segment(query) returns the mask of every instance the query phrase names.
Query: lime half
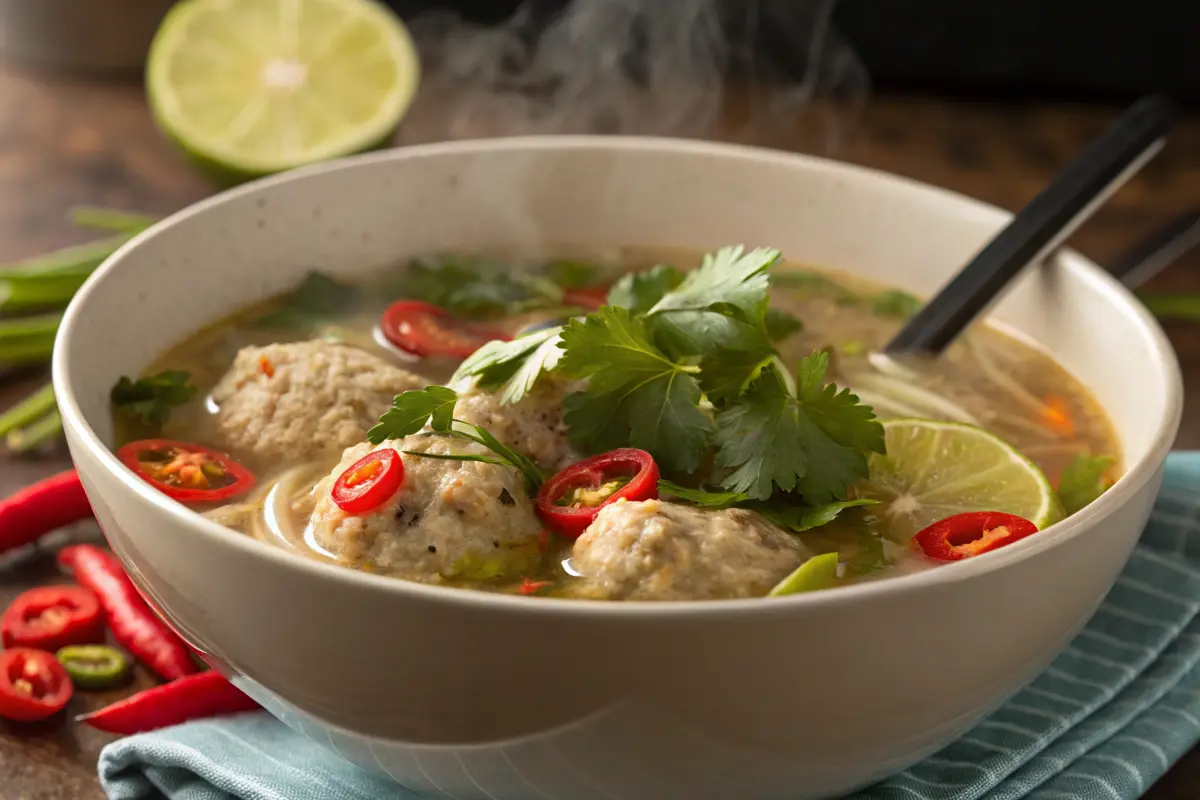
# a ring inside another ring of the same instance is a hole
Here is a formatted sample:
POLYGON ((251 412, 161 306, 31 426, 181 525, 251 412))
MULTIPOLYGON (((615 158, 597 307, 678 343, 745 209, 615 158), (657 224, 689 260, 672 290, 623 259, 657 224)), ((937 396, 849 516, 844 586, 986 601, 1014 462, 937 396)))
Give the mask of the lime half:
POLYGON ((963 424, 919 419, 884 420, 887 454, 870 456, 870 478, 859 486, 859 495, 879 500, 881 505, 872 508, 880 519, 881 531, 891 540, 904 543, 925 527, 941 519, 964 512, 995 511, 1017 515, 1033 522, 1041 530, 1064 517, 1057 495, 1040 469, 1007 443, 981 428, 963 424))
POLYGON ((385 7, 371 0, 184 0, 173 7, 157 31, 147 61, 147 93, 157 124, 205 168, 228 181, 243 180, 370 149, 388 142, 412 101, 418 81, 419 63, 414 44, 402 22, 385 7))

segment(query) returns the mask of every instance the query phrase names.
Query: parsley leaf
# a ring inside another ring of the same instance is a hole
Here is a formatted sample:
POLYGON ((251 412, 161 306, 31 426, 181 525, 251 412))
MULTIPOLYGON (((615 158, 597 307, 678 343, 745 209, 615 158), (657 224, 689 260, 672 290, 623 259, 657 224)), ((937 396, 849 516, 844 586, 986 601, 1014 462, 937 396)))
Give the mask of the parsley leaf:
POLYGON ((843 511, 849 508, 868 506, 879 502, 872 499, 853 499, 825 503, 813 506, 800 506, 774 502, 756 504, 751 507, 763 516, 781 526, 797 533, 803 532, 829 524, 843 511))
POLYGON ((561 328, 549 330, 553 335, 547 338, 522 361, 514 373, 498 390, 500 405, 516 404, 531 391, 542 374, 552 372, 557 366, 563 355, 561 347, 561 328))
POLYGON ((717 419, 718 466, 732 470, 721 483, 725 488, 748 494, 751 498, 765 500, 777 489, 802 495, 808 504, 822 504, 840 499, 854 482, 867 475, 866 451, 884 452, 883 430, 869 406, 861 405, 854 394, 823 383, 829 355, 819 351, 805 358, 800 365, 796 393, 791 392, 779 367, 763 371, 740 403, 720 413, 717 419))
POLYGON ((761 319, 766 311, 768 283, 767 270, 780 259, 779 250, 759 248, 747 252, 741 245, 722 248, 711 254, 706 254, 700 267, 688 274, 682 283, 656 303, 650 310, 650 315, 673 311, 722 311, 736 308, 742 318, 749 320, 761 319))
POLYGON ((763 370, 775 363, 776 357, 769 348, 754 350, 723 350, 706 357, 701 363, 701 373, 700 378, 703 389, 714 403, 723 404, 735 401, 744 394, 761 375, 763 370))
POLYGON ((126 376, 121 376, 110 392, 111 403, 124 415, 148 425, 161 426, 169 419, 172 407, 186 403, 196 394, 197 388, 190 383, 190 372, 178 370, 167 370, 135 381, 126 376))
POLYGON ((775 307, 771 307, 766 310, 765 327, 769 339, 774 342, 781 341, 794 333, 803 330, 803 323, 791 313, 775 307))
POLYGON ((1105 456, 1095 457, 1087 455, 1079 455, 1064 469, 1059 480, 1058 493, 1067 514, 1074 514, 1094 501, 1112 485, 1106 475, 1107 471, 1115 463, 1113 458, 1105 456))
POLYGON ((708 509, 719 509, 730 508, 745 503, 749 497, 743 493, 735 492, 716 491, 706 489, 685 487, 668 480, 659 480, 658 485, 659 494, 675 498, 681 501, 708 509))
POLYGON ((338 281, 322 273, 314 271, 307 274, 301 283, 284 298, 280 306, 256 320, 254 324, 258 327, 275 329, 293 327, 310 329, 319 323, 353 309, 358 305, 362 297, 358 288, 338 281))
POLYGON ((403 451, 408 455, 445 460, 472 461, 513 467, 521 471, 529 494, 535 495, 544 478, 543 473, 531 459, 502 443, 483 427, 454 419, 452 415, 458 396, 454 390, 441 386, 430 386, 423 390, 406 391, 394 399, 392 408, 382 415, 378 424, 368 431, 367 438, 374 445, 388 440, 400 439, 419 432, 428 424, 434 435, 450 436, 479 444, 495 453, 499 458, 474 454, 435 454, 413 451, 403 451))
POLYGON ((558 367, 572 377, 589 379, 585 389, 566 398, 566 421, 573 439, 588 450, 599 451, 633 446, 647 451, 667 470, 688 473, 696 470, 710 445, 713 423, 698 406, 702 395, 696 375, 700 368, 675 362, 653 344, 644 319, 636 319, 624 308, 605 306, 581 320, 572 320, 561 334, 565 353, 558 367))
POLYGON ((368 431, 367 438, 370 443, 379 444, 386 440, 397 439, 419 432, 428 424, 436 431, 449 431, 454 407, 459 397, 454 390, 440 386, 431 386, 421 390, 409 390, 395 397, 392 407, 381 416, 378 423, 368 431))
POLYGON ((611 288, 607 297, 607 304, 627 309, 636 314, 642 314, 652 307, 668 293, 680 285, 684 279, 683 273, 671 265, 659 264, 648 270, 624 275, 611 288))
POLYGON ((510 380, 522 367, 525 360, 547 341, 556 338, 562 329, 560 325, 550 328, 534 331, 509 341, 499 340, 488 341, 463 361, 452 376, 451 383, 455 384, 473 377, 481 388, 493 390, 510 380))

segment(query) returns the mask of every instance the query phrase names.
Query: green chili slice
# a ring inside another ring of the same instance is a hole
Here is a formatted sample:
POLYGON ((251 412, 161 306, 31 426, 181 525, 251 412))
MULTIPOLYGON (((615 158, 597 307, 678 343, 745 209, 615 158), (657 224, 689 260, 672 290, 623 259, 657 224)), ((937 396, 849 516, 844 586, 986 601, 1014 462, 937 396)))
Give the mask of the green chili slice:
POLYGON ((114 648, 102 645, 65 646, 56 653, 56 659, 63 665, 75 687, 88 690, 101 690, 115 687, 124 683, 130 675, 130 662, 125 654, 114 648))

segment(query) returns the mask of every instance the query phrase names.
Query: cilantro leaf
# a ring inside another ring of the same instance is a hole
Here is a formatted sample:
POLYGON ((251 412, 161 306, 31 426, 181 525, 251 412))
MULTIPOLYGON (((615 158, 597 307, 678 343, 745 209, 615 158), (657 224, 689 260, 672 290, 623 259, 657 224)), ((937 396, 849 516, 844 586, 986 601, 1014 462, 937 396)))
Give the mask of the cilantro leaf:
POLYGON ((111 402, 119 412, 146 425, 161 426, 169 419, 172 407, 186 403, 197 393, 197 388, 190 383, 190 373, 182 370, 165 370, 156 374, 135 381, 126 376, 121 376, 110 392, 111 402))
POLYGON ((636 319, 625 309, 606 305, 582 320, 572 320, 561 334, 565 353, 559 366, 569 376, 589 379, 585 390, 566 397, 566 421, 573 439, 588 450, 601 451, 625 446, 648 450, 665 469, 686 473, 694 471, 709 448, 713 423, 699 407, 702 394, 695 374, 700 368, 675 362, 653 344, 644 319, 636 319))
POLYGON ((547 338, 524 359, 513 374, 498 390, 500 405, 516 404, 533 389, 540 376, 553 371, 557 366, 563 355, 561 347, 561 327, 550 331, 553 335, 547 338))
POLYGON ((516 267, 480 259, 466 259, 458 257, 446 257, 439 259, 415 260, 391 285, 389 293, 397 297, 418 300, 442 307, 457 316, 468 318, 486 318, 509 315, 559 305, 562 300, 562 290, 549 281, 529 274, 516 267))
POLYGON ((435 435, 451 436, 480 444, 495 453, 499 458, 474 454, 434 454, 415 451, 403 451, 408 455, 445 460, 472 461, 509 466, 517 469, 522 473, 527 489, 531 495, 535 494, 543 481, 543 473, 531 459, 502 443, 487 430, 479 426, 453 419, 453 411, 459 395, 453 390, 442 386, 430 386, 423 390, 411 390, 398 395, 393 402, 393 407, 382 415, 378 424, 368 431, 367 438, 371 444, 379 444, 387 440, 400 439, 419 432, 428 424, 435 435))
POLYGON ((653 314, 674 311, 696 311, 737 309, 746 320, 760 320, 766 312, 768 283, 767 270, 780 259, 779 250, 759 248, 747 252, 742 245, 722 248, 714 253, 706 254, 700 267, 688 274, 682 283, 656 303, 648 313, 653 314))
POLYGON ((825 503, 813 506, 795 505, 770 501, 749 506, 763 516, 779 525, 797 533, 803 532, 829 524, 843 511, 849 508, 868 506, 879 502, 872 499, 852 499, 825 503))
POLYGON ((719 509, 730 508, 745 503, 749 497, 743 493, 733 492, 715 491, 706 489, 685 487, 668 480, 659 480, 658 485, 659 493, 687 503, 709 509, 719 509))
POLYGON ((450 431, 453 410, 458 398, 454 390, 440 386, 430 386, 425 389, 407 391, 395 397, 392 407, 381 416, 378 423, 368 431, 367 438, 370 443, 379 444, 386 440, 398 439, 419 432, 428 424, 436 431, 450 431))
POLYGON ((823 383, 829 355, 819 352, 806 357, 800 365, 796 394, 791 392, 779 367, 763 371, 740 403, 720 413, 717 419, 717 464, 730 471, 721 484, 730 490, 747 493, 751 498, 766 500, 777 489, 800 494, 810 504, 828 503, 843 498, 849 486, 867 474, 866 451, 883 452, 883 431, 870 408, 860 404, 854 394, 823 383))
POLYGON ((775 362, 776 356, 768 347, 758 350, 723 350, 702 359, 700 379, 702 387, 711 400, 718 405, 732 402, 741 397, 760 376, 764 370, 775 362))
POLYGON ((510 341, 498 340, 488 341, 469 356, 460 364, 451 379, 454 384, 473 377, 481 388, 494 389, 509 380, 521 367, 523 362, 546 341, 555 337, 561 332, 561 326, 531 332, 510 341))
POLYGON ((766 312, 765 321, 766 332, 771 341, 781 341, 792 334, 803 330, 803 323, 791 313, 775 307, 769 307, 766 312))
POLYGON ((1115 462, 1111 457, 1103 456, 1078 455, 1063 471, 1059 480, 1058 493, 1067 514, 1074 514, 1095 500, 1112 486, 1106 475, 1107 471, 1115 462))
POLYGON ((546 272, 550 280, 559 287, 565 289, 576 289, 591 286, 598 282, 601 276, 601 269, 596 264, 570 259, 561 259, 553 261, 546 265, 546 272))
POLYGON ((646 271, 629 273, 618 279, 608 293, 607 304, 627 309, 636 314, 641 314, 649 310, 666 294, 680 285, 684 279, 683 273, 671 265, 659 264, 646 271))
POLYGON ((922 301, 909 293, 897 290, 890 290, 881 293, 875 297, 873 304, 873 312, 880 316, 903 318, 913 317, 923 306, 922 301))
POLYGON ((272 328, 296 327, 309 329, 321 322, 353 309, 360 303, 362 296, 359 288, 338 281, 320 272, 312 271, 307 274, 300 284, 285 297, 279 307, 269 312, 254 322, 257 327, 272 328))

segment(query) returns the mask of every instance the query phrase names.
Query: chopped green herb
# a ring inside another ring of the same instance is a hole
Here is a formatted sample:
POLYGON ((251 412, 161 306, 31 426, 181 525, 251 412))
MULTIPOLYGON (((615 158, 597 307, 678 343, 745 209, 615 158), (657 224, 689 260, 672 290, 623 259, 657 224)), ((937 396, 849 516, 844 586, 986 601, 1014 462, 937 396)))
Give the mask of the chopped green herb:
POLYGON ((1088 505, 1110 488, 1111 482, 1107 477, 1107 472, 1114 463, 1114 459, 1104 456, 1079 455, 1065 468, 1059 480, 1058 493, 1067 515, 1075 513, 1088 505))
POLYGON ((149 377, 133 380, 123 375, 111 390, 110 397, 113 404, 120 413, 148 425, 161 426, 169 419, 172 407, 186 403, 196 395, 197 388, 190 383, 190 373, 182 370, 166 370, 149 377))
POLYGON ((769 592, 768 596, 773 597, 784 596, 828 588, 836 583, 839 558, 837 553, 826 553, 808 559, 769 592))
POLYGON ((607 304, 627 309, 635 315, 645 313, 668 293, 680 285, 684 279, 684 274, 673 266, 661 263, 648 270, 624 275, 611 288, 607 297, 607 304))
POLYGON ((597 265, 592 263, 568 259, 553 261, 546 265, 546 272, 549 279, 557 286, 563 289, 577 289, 594 285, 601 281, 603 277, 601 268, 597 265))
POLYGON ((572 320, 561 334, 565 353, 559 366, 568 376, 590 379, 585 391, 566 397, 566 420, 572 438, 588 451, 599 452, 622 447, 635 447, 649 451, 665 469, 689 474, 696 469, 711 444, 712 421, 699 407, 702 392, 696 377, 700 367, 674 361, 652 343, 645 319, 638 319, 622 308, 606 306, 580 320, 572 320))
POLYGON ((414 261, 396 280, 392 293, 397 297, 417 300, 441 307, 457 316, 476 319, 506 316, 562 305, 562 289, 549 280, 528 273, 517 267, 479 259, 450 258, 414 261))
POLYGON ((852 499, 841 501, 835 501, 813 506, 800 506, 770 501, 749 506, 764 516, 779 525, 797 533, 803 532, 829 524, 846 509, 874 505, 878 501, 871 499, 852 499))
POLYGON ((529 495, 535 495, 544 478, 542 472, 532 460, 502 443, 484 428, 453 418, 453 410, 458 398, 454 390, 440 386, 430 386, 423 390, 413 390, 402 393, 394 399, 392 408, 382 415, 378 424, 368 431, 367 438, 373 445, 419 433, 428 425, 436 435, 449 436, 481 444, 500 458, 471 454, 435 454, 411 451, 403 451, 409 455, 437 459, 478 462, 510 466, 522 472, 529 495))
POLYGON ((907 318, 914 316, 923 306, 922 301, 909 293, 897 290, 890 290, 881 293, 874 298, 873 309, 875 314, 888 317, 907 318))
POLYGON ((747 251, 741 246, 722 248, 714 253, 705 255, 701 265, 686 276, 683 282, 657 302, 650 310, 650 314, 677 311, 724 311, 736 309, 741 317, 748 320, 760 319, 766 312, 768 283, 767 270, 779 260, 780 251, 763 248, 747 251))
POLYGON ((709 509, 721 509, 733 507, 746 503, 749 498, 743 493, 685 487, 667 480, 660 480, 658 484, 660 495, 665 495, 687 503, 709 509))
POLYGON ((307 330, 355 308, 363 298, 358 288, 338 281, 322 273, 313 271, 307 274, 303 281, 283 299, 279 307, 269 312, 254 322, 255 326, 273 329, 295 327, 307 330))
POLYGON ((851 524, 839 524, 836 530, 812 529, 805 533, 802 538, 803 543, 811 549, 819 552, 836 551, 847 573, 853 575, 865 575, 888 566, 891 562, 886 554, 883 537, 863 522, 856 520, 851 524))

